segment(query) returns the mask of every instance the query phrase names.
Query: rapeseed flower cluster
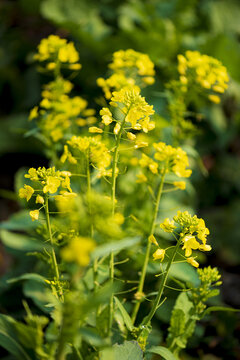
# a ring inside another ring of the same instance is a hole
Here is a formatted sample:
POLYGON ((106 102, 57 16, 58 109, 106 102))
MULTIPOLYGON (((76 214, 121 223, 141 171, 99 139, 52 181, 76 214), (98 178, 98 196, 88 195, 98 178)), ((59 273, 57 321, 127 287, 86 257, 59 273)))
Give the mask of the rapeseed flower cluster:
MULTIPOLYGON (((154 143, 153 146, 156 151, 154 155, 155 160, 145 154, 144 153, 139 161, 139 165, 143 168, 149 169, 151 173, 155 174, 161 174, 172 173, 179 177, 189 177, 193 171, 185 168, 189 166, 188 158, 186 152, 179 147, 175 148, 162 142, 158 143, 154 143)), ((187 184, 183 181, 173 181, 174 187, 183 190, 184 190, 187 184)), ((147 181, 147 177, 143 174, 138 174, 138 182, 143 182, 147 181)))
POLYGON ((185 55, 178 55, 178 70, 180 74, 180 81, 184 86, 191 85, 195 82, 198 86, 199 84, 203 89, 208 90, 208 96, 209 100, 215 103, 220 103, 220 97, 215 93, 220 94, 224 93, 228 86, 229 76, 228 76, 226 67, 222 65, 220 61, 214 58, 207 55, 203 55, 196 51, 186 51, 185 55))
MULTIPOLYGON (((151 106, 146 102, 145 98, 140 95, 139 91, 132 89, 123 89, 118 92, 114 92, 110 102, 111 106, 119 108, 124 116, 124 120, 116 120, 114 117, 112 112, 107 108, 103 108, 100 112, 102 119, 102 123, 107 126, 114 122, 115 122, 115 126, 113 130, 114 134, 118 134, 122 126, 128 130, 130 129, 139 131, 142 130, 146 133, 151 130, 155 128, 155 123, 150 120, 150 116, 154 114, 153 106, 151 106)), ((135 134, 131 132, 127 132, 127 138, 130 140, 135 140, 136 138, 135 134)))
POLYGON ((75 48, 74 44, 71 42, 67 42, 67 40, 63 39, 56 35, 50 35, 48 38, 42 39, 38 47, 38 53, 34 55, 34 59, 43 62, 47 61, 46 68, 49 70, 55 70, 59 66, 63 65, 68 68, 72 70, 77 70, 81 69, 81 65, 79 62, 79 55, 75 48))
POLYGON ((94 240, 90 238, 78 236, 76 236, 71 239, 68 245, 61 250, 61 255, 62 259, 68 262, 75 262, 79 265, 83 267, 85 267, 89 264, 90 260, 90 255, 91 253, 94 249, 96 245, 94 240))
POLYGON ((72 190, 70 186, 70 180, 71 172, 55 170, 55 167, 50 168, 46 169, 45 167, 39 167, 38 169, 32 168, 29 169, 27 174, 24 176, 29 179, 34 183, 33 187, 25 184, 23 188, 20 188, 19 193, 19 198, 25 198, 28 202, 35 192, 36 195, 37 193, 35 203, 42 205, 40 209, 30 211, 30 215, 33 221, 38 219, 39 215, 39 211, 45 206, 45 201, 44 197, 49 196, 49 194, 54 194, 61 188, 61 192, 64 193, 68 192, 72 193, 72 190))
POLYGON ((154 78, 155 72, 153 63, 150 59, 148 55, 141 53, 131 49, 126 50, 122 50, 118 51, 113 54, 113 61, 109 64, 109 68, 114 72, 110 77, 106 79, 102 78, 97 79, 97 83, 103 90, 106 98, 110 99, 112 95, 112 91, 117 91, 129 88, 137 90, 147 85, 151 85, 155 82, 154 78))
POLYGON ((89 137, 73 136, 67 143, 64 147, 64 152, 60 159, 63 164, 67 160, 72 164, 77 164, 79 156, 79 152, 83 154, 88 160, 90 165, 91 165, 99 171, 98 177, 105 176, 110 176, 112 171, 107 169, 111 163, 111 156, 109 151, 105 144, 101 141, 100 137, 89 137), (75 151, 76 155, 74 155, 71 151, 75 151), (69 147, 72 148, 70 152, 69 147))
POLYGON ((73 85, 69 80, 65 80, 61 77, 57 77, 55 80, 44 86, 42 93, 42 100, 39 107, 34 107, 30 113, 29 120, 36 118, 38 119, 38 125, 44 135, 52 141, 57 142, 63 138, 67 131, 82 126, 94 124, 97 120, 95 116, 95 110, 87 108, 88 104, 86 100, 78 96, 70 98, 68 94, 72 91, 73 85))
POLYGON ((185 256, 187 257, 187 262, 193 266, 198 267, 199 265, 196 260, 192 256, 192 250, 211 251, 211 246, 207 244, 207 235, 209 234, 209 230, 206 226, 204 221, 202 218, 198 218, 196 215, 192 216, 186 211, 184 212, 178 211, 177 215, 173 217, 172 221, 168 218, 164 220, 164 222, 160 224, 161 229, 165 231, 171 233, 178 227, 174 224, 177 223, 180 227, 180 233, 182 248, 185 252, 185 256))

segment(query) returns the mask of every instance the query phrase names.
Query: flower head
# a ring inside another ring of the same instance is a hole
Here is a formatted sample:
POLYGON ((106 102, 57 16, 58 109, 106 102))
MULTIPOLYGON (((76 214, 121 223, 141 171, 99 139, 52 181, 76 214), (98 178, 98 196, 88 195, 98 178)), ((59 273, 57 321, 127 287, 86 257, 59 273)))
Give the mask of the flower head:
POLYGON ((92 239, 84 237, 77 236, 77 237, 72 238, 67 246, 61 250, 61 255, 63 259, 64 260, 68 262, 75 262, 79 265, 84 267, 88 265, 90 261, 90 255, 91 253, 94 249, 96 245, 94 241, 92 239))
POLYGON ((157 249, 153 254, 153 256, 154 260, 158 260, 163 261, 165 256, 165 250, 163 249, 157 249))
POLYGON ((28 202, 31 198, 34 192, 34 189, 32 187, 25 184, 24 187, 19 190, 19 197, 22 198, 26 198, 26 199, 28 202))

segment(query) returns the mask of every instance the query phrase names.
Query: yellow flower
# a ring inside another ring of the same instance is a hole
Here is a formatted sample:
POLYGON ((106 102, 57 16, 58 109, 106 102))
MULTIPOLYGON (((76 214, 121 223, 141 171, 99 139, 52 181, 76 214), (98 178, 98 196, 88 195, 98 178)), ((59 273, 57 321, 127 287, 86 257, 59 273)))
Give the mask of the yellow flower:
POLYGON ((29 213, 31 217, 32 221, 38 220, 39 216, 39 210, 32 210, 34 211, 30 211, 29 213))
POLYGON ((185 250, 185 256, 188 257, 192 254, 192 250, 196 250, 199 249, 199 245, 200 245, 198 241, 196 240, 195 236, 190 235, 186 235, 182 240, 184 245, 183 245, 182 249, 185 250))
POLYGON ((107 108, 103 108, 100 110, 100 114, 102 118, 102 121, 106 126, 110 124, 110 122, 111 124, 113 120, 111 111, 107 108))
POLYGON ((101 128, 95 127, 90 127, 89 130, 90 133, 103 133, 103 130, 101 128))
POLYGON ((136 139, 136 135, 130 132, 127 132, 127 136, 129 140, 135 140, 136 139))
POLYGON ((165 256, 165 250, 163 249, 157 249, 153 254, 153 256, 154 260, 158 260, 163 261, 165 256))
POLYGON ((210 94, 211 95, 208 95, 209 100, 216 104, 218 104, 222 101, 221 100, 219 96, 210 94))
POLYGON ((116 123, 116 124, 113 131, 115 135, 116 133, 116 136, 119 132, 121 127, 119 123, 116 123))
POLYGON ((150 116, 154 114, 153 106, 150 106, 145 100, 145 98, 140 95, 140 92, 134 89, 123 89, 117 92, 113 92, 111 100, 110 105, 117 107, 120 107, 122 112, 126 115, 125 119, 126 123, 130 123, 132 129, 139 130, 143 129, 144 132, 147 132, 153 129, 154 125, 150 121, 150 116))
POLYGON ((46 182, 46 184, 43 189, 43 192, 46 193, 48 192, 52 194, 56 192, 58 189, 61 183, 59 179, 53 176, 48 176, 46 182))
POLYGON ((185 181, 174 181, 173 184, 174 186, 181 190, 185 190, 186 189, 186 185, 185 181))
MULTIPOLYGON (((228 86, 229 79, 226 68, 222 64, 219 60, 209 56, 200 54, 198 51, 186 51, 185 56, 181 55, 178 55, 178 69, 180 76, 180 81, 183 85, 195 83, 204 89, 217 92, 218 93, 224 93, 228 86)), ((220 102, 219 96, 212 94, 208 95, 208 99, 217 104, 220 102)))
POLYGON ((28 118, 30 121, 38 117, 38 106, 36 106, 30 111, 29 118, 28 118))
POLYGON ((174 221, 170 221, 170 220, 171 219, 167 218, 163 221, 164 222, 160 224, 160 228, 166 232, 170 232, 169 233, 173 232, 176 227, 174 224, 174 221))
POLYGON ((42 196, 38 195, 37 195, 36 199, 36 203, 43 204, 44 204, 44 198, 42 196))
POLYGON ((147 182, 147 177, 143 174, 139 174, 138 173, 136 182, 138 183, 142 183, 147 182))
POLYGON ((154 155, 155 159, 165 163, 166 168, 167 172, 172 172, 179 177, 188 177, 190 176, 192 172, 190 169, 186 169, 187 166, 189 166, 188 158, 186 152, 179 147, 175 148, 162 142, 158 142, 160 143, 154 143, 153 145, 156 150, 156 152, 154 155))
POLYGON ((94 241, 92 239, 84 237, 77 236, 70 240, 69 244, 66 247, 61 250, 61 255, 63 259, 64 260, 68 262, 75 262, 79 265, 84 267, 88 265, 90 261, 90 255, 96 246, 94 241))
POLYGON ((153 234, 152 234, 148 237, 148 241, 156 245, 157 246, 159 246, 157 241, 153 234))
POLYGON ((190 258, 187 258, 187 262, 193 266, 197 268, 199 267, 199 263, 192 257, 188 257, 190 258))
POLYGON ((26 199, 28 202, 31 198, 34 192, 34 189, 32 187, 25 184, 23 189, 22 187, 19 191, 19 197, 22 198, 26 198, 26 199))

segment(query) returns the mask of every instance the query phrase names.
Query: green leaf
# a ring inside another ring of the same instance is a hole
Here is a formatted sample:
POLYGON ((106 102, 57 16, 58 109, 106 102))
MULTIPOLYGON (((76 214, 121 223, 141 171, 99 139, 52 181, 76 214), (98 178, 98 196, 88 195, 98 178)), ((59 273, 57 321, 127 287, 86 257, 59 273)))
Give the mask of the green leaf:
POLYGON ((164 347, 160 346, 155 346, 151 348, 147 351, 155 354, 157 354, 163 357, 163 359, 168 360, 177 360, 177 359, 172 353, 170 350, 164 347))
POLYGON ((116 344, 111 348, 104 349, 104 350, 100 352, 100 360, 143 360, 143 353, 140 347, 136 341, 125 341, 124 343, 120 345, 116 344))
POLYGON ((198 286, 200 282, 196 271, 192 266, 186 263, 177 263, 172 265, 170 269, 169 275, 171 278, 171 276, 183 281, 187 282, 191 282, 193 285, 198 286))
POLYGON ((202 318, 206 315, 212 312, 218 311, 233 312, 240 312, 240 309, 236 309, 222 306, 212 306, 210 307, 209 307, 205 310, 201 316, 202 318))
POLYGON ((184 333, 185 325, 186 321, 186 317, 184 311, 176 308, 172 312, 171 320, 170 325, 170 330, 169 330, 172 334, 174 336, 179 336, 184 333))
POLYGON ((19 251, 25 251, 23 252, 31 251, 42 250, 43 248, 43 243, 24 235, 10 232, 6 230, 1 230, 0 233, 3 244, 8 247, 19 251))
POLYGON ((126 326, 129 331, 132 331, 134 327, 131 319, 129 315, 122 304, 121 303, 116 296, 115 298, 114 296, 114 299, 121 313, 126 326))
POLYGON ((8 316, 4 315, 0 315, 0 346, 7 350, 10 354, 14 355, 16 359, 21 360, 31 360, 31 359, 20 343, 18 341, 15 326, 16 323, 15 320, 8 316))
POLYGON ((22 275, 15 278, 9 279, 7 281, 8 283, 12 283, 24 280, 34 280, 38 282, 45 283, 45 278, 38 274, 32 273, 26 273, 22 275))
POLYGON ((114 252, 119 252, 124 249, 131 247, 135 245, 140 242, 140 237, 136 237, 132 238, 125 238, 125 239, 114 242, 112 242, 98 246, 94 252, 92 253, 92 257, 93 259, 101 257, 109 254, 113 251, 114 252))
POLYGON ((113 346, 114 350, 114 360, 143 360, 143 353, 140 347, 136 341, 125 341, 124 343, 120 345, 116 344, 113 346))
POLYGON ((90 345, 99 347, 100 346, 106 345, 106 341, 93 329, 85 328, 81 328, 79 331, 79 332, 85 341, 89 343, 90 345))
POLYGON ((32 221, 28 210, 23 210, 13 215, 6 221, 4 221, 0 223, 0 229, 16 231, 25 231, 29 229, 35 229, 38 225, 38 223, 32 221))

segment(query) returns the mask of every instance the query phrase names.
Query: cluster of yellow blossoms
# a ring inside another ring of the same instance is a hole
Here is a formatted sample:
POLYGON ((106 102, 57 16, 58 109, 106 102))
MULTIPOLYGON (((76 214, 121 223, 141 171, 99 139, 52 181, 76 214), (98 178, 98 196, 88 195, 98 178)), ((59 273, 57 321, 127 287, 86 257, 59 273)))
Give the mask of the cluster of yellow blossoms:
MULTIPOLYGON (((190 176, 192 172, 190 169, 186 169, 189 165, 188 158, 186 152, 179 147, 175 148, 162 142, 154 143, 153 146, 156 151, 154 157, 158 162, 155 161, 144 153, 139 161, 140 166, 143 168, 147 168, 154 174, 172 173, 179 177, 186 177, 186 178, 190 176)), ((183 190, 185 189, 185 181, 174 181, 173 184, 176 188, 183 190)), ((138 182, 143 182, 147 181, 147 177, 143 174, 138 174, 138 182)))
MULTIPOLYGON (((161 229, 169 233, 171 233, 178 227, 174 224, 177 223, 180 227, 180 233, 182 248, 185 252, 185 256, 187 257, 187 262, 193 266, 198 267, 199 265, 192 255, 192 250, 211 251, 211 246, 206 244, 207 240, 207 236, 209 233, 209 229, 205 226, 205 222, 202 218, 198 218, 196 215, 192 216, 186 211, 184 212, 178 211, 177 215, 173 217, 172 221, 167 217, 162 224, 160 224, 161 229), (199 239, 201 242, 200 244, 199 239)), ((157 254, 155 254, 156 259, 157 254)))
POLYGON ((83 267, 87 266, 89 264, 90 260, 90 255, 91 253, 94 249, 96 245, 93 239, 85 237, 77 236, 71 239, 68 245, 61 250, 61 255, 62 259, 68 262, 75 262, 79 265, 83 267))
POLYGON ((108 149, 105 144, 101 141, 100 137, 87 137, 73 136, 67 143, 64 147, 64 152, 61 158, 61 162, 65 162, 67 160, 72 164, 76 164, 78 163, 77 159, 79 158, 79 154, 73 155, 69 148, 70 146, 75 152, 77 151, 84 154, 88 161, 90 165, 91 165, 99 171, 98 177, 105 176, 110 176, 112 171, 107 169, 111 163, 111 156, 108 149))
POLYGON ((81 69, 81 64, 78 63, 79 59, 79 55, 74 46, 72 42, 67 43, 67 39, 63 39, 56 35, 50 35, 48 38, 42 39, 38 47, 38 53, 34 55, 34 59, 43 62, 47 61, 48 62, 46 66, 47 70, 53 70, 62 64, 72 70, 77 70, 81 69))
POLYGON ((207 55, 203 55, 196 51, 186 51, 185 56, 181 55, 182 54, 178 55, 178 70, 180 74, 180 81, 182 84, 187 86, 189 82, 190 87, 195 81, 199 85, 206 90, 209 90, 208 97, 212 102, 216 103, 220 103, 220 97, 214 93, 223 94, 228 87, 228 83, 229 79, 226 68, 220 61, 214 58, 207 55))
POLYGON ((54 143, 63 138, 66 131, 77 126, 81 126, 94 124, 97 120, 95 116, 95 110, 87 108, 88 102, 79 96, 77 96, 70 98, 68 94, 69 94, 73 87, 72 83, 58 76, 55 80, 44 86, 42 93, 43 100, 40 103, 40 110, 38 107, 34 107, 30 113, 29 120, 36 118, 38 119, 38 126, 46 137, 51 139, 54 143))
POLYGON ((45 202, 44 196, 46 196, 49 194, 55 194, 59 188, 62 188, 62 193, 65 193, 67 191, 72 192, 70 185, 70 180, 71 172, 55 170, 55 167, 50 168, 46 169, 45 167, 40 167, 37 169, 31 167, 26 175, 25 173, 25 177, 30 179, 34 183, 34 187, 25 184, 23 188, 20 188, 19 193, 19 198, 24 198, 28 201, 31 199, 32 195, 37 193, 35 203, 43 205, 40 209, 36 210, 30 211, 30 215, 33 221, 38 219, 39 215, 39 210, 44 206, 45 202))
POLYGON ((153 84, 155 72, 153 63, 150 59, 148 55, 141 53, 131 49, 126 50, 122 50, 118 51, 113 54, 113 61, 109 64, 109 68, 113 70, 114 73, 107 79, 101 78, 97 79, 97 84, 102 88, 107 99, 110 99, 112 95, 112 91, 120 91, 118 90, 129 88, 137 90, 142 87, 153 84))
MULTIPOLYGON (((114 129, 114 134, 118 134, 122 126, 124 130, 125 123, 127 129, 142 130, 146 133, 151 130, 155 128, 155 123, 150 121, 150 116, 154 114, 153 106, 151 106, 146 102, 145 98, 140 95, 139 91, 132 89, 123 89, 118 92, 114 92, 110 102, 110 105, 119 109, 124 117, 123 119, 118 121, 113 117, 113 113, 107 108, 103 108, 100 112, 102 119, 102 123, 107 126, 113 122, 116 122, 114 129)), ((127 136, 129 140, 135 140, 136 136, 133 132, 127 132, 127 136)))

